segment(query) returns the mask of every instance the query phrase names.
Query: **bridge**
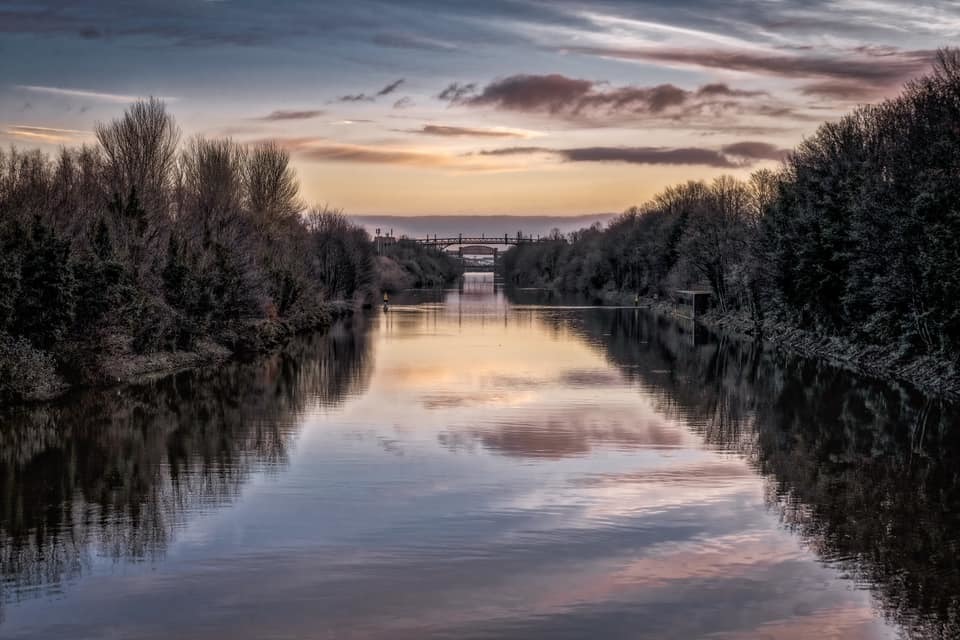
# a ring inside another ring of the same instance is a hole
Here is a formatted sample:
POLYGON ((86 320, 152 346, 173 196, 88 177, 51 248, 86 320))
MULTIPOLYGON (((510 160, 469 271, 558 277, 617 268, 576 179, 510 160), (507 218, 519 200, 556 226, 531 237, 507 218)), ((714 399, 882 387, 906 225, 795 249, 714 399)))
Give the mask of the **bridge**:
POLYGON ((452 246, 476 246, 480 245, 493 246, 512 246, 540 241, 539 236, 535 239, 531 236, 518 233, 514 236, 507 234, 501 236, 464 236, 463 234, 453 237, 426 236, 425 238, 409 238, 421 245, 435 247, 445 250, 452 246))
POLYGON ((413 243, 434 249, 459 258, 466 272, 487 272, 496 270, 503 249, 524 244, 545 241, 538 236, 524 235, 521 231, 513 235, 508 234, 488 236, 482 233, 480 236, 459 234, 455 236, 428 235, 420 238, 404 236, 398 238, 391 235, 380 235, 378 228, 375 240, 379 254, 383 246, 406 242, 413 243), (484 260, 485 256, 492 256, 492 261, 484 260), (450 248, 457 247, 455 251, 450 248))
POLYGON ((397 238, 392 235, 380 235, 378 228, 376 238, 378 253, 382 250, 382 246, 405 242, 410 242, 441 251, 459 258, 466 272, 483 271, 495 271, 499 262, 502 250, 515 246, 543 241, 539 236, 525 235, 521 232, 512 235, 508 234, 488 236, 482 233, 480 236, 459 234, 455 236, 447 236, 429 235, 419 238, 404 236, 397 238), (485 256, 492 256, 492 261, 484 260, 485 256), (455 251, 450 249, 457 246, 455 251))

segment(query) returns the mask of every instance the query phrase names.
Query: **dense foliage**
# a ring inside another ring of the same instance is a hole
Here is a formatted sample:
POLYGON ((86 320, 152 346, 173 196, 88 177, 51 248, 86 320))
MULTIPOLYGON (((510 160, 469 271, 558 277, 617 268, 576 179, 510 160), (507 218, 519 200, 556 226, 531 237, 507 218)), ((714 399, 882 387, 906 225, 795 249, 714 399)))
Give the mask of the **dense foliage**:
POLYGON ((303 326, 321 316, 325 302, 335 300, 358 301, 375 286, 374 250, 365 232, 324 208, 305 212, 287 152, 272 144, 248 148, 226 139, 195 138, 181 146, 179 129, 160 101, 152 100, 134 104, 119 120, 97 126, 98 146, 63 150, 57 158, 13 149, 0 155, 0 374, 0 397, 21 396, 38 385, 7 373, 23 369, 47 374, 56 363, 61 370, 78 372, 89 365, 84 359, 107 352, 139 353, 192 348, 198 339, 226 335, 239 325, 267 321, 303 326))
POLYGON ((595 227, 512 250, 505 257, 505 270, 515 285, 552 287, 601 295, 665 295, 679 287, 710 287, 719 309, 747 311, 758 325, 773 317, 824 333, 898 348, 903 355, 928 354, 957 357, 960 351, 960 180, 960 52, 943 50, 931 74, 910 83, 899 97, 859 109, 837 122, 825 124, 791 154, 780 171, 759 170, 747 182, 724 176, 711 183, 693 182, 668 189, 640 208, 630 209, 605 228, 595 227))
POLYGON ((432 247, 428 247, 407 239, 380 243, 380 270, 382 277, 382 287, 386 290, 393 291, 414 287, 437 287, 450 283, 462 274, 463 267, 460 261, 446 252, 432 247))

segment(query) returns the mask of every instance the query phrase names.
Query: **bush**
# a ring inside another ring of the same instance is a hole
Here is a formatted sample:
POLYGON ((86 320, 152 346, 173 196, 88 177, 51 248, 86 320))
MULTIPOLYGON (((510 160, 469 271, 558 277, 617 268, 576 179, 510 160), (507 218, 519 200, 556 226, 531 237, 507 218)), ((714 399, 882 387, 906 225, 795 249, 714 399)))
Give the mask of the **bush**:
POLYGON ((63 382, 57 374, 55 361, 52 354, 38 349, 23 338, 16 338, 0 333, 0 401, 19 401, 44 398, 52 396, 63 388, 63 382))

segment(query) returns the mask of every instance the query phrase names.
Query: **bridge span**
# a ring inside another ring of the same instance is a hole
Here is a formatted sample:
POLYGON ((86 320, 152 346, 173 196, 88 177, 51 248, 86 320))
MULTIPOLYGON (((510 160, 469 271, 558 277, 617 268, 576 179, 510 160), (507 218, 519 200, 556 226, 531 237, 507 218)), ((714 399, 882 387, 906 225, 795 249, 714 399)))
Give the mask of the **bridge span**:
POLYGON ((478 235, 434 236, 416 237, 402 236, 398 238, 391 235, 377 235, 375 239, 379 252, 383 245, 410 242, 435 249, 457 257, 463 265, 465 271, 495 271, 498 267, 503 251, 514 246, 545 241, 539 235, 535 237, 518 232, 514 235, 507 234, 488 236, 484 234, 478 235), (487 256, 492 257, 492 261, 488 261, 487 256))
POLYGON ((540 241, 539 235, 536 239, 532 236, 518 233, 514 235, 506 234, 502 236, 470 235, 466 236, 462 234, 455 236, 439 237, 435 235, 422 238, 409 238, 422 245, 435 247, 445 250, 452 246, 471 247, 480 245, 491 246, 513 246, 540 241))

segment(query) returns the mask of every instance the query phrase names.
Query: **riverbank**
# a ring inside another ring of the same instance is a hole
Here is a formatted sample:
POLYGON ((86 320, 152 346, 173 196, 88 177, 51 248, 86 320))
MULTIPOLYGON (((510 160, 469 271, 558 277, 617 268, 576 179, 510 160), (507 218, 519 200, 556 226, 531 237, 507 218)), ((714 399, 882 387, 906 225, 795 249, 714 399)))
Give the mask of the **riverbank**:
MULTIPOLYGON (((870 345, 859 344, 841 337, 821 335, 779 321, 768 321, 763 324, 761 337, 765 343, 800 356, 819 359, 836 366, 870 378, 905 382, 927 395, 960 401, 960 372, 956 364, 945 359, 928 356, 907 355, 890 346, 870 345)), ((757 339, 755 322, 746 314, 739 312, 723 313, 711 310, 698 321, 705 326, 725 334, 757 339)))
POLYGON ((313 332, 327 332, 336 321, 353 316, 356 306, 343 302, 325 303, 311 312, 283 319, 261 319, 233 322, 213 334, 197 340, 191 349, 137 353, 129 336, 113 336, 105 338, 95 345, 77 344, 66 352, 57 355, 32 349, 21 343, 0 346, 0 356, 11 355, 0 366, 3 381, 0 399, 10 404, 50 401, 74 389, 128 384, 165 376, 179 371, 222 363, 234 358, 271 352, 282 347, 297 335, 313 332))
MULTIPOLYGON (((839 368, 876 380, 902 382, 931 397, 940 397, 953 401, 960 401, 960 368, 946 359, 927 356, 905 355, 893 347, 861 344, 840 337, 817 334, 779 320, 767 319, 758 334, 757 326, 748 313, 740 311, 721 312, 713 309, 698 317, 698 324, 720 335, 740 340, 754 341, 760 338, 769 347, 800 357, 819 360, 839 368)), ((678 318, 674 305, 670 300, 642 296, 636 303, 632 295, 606 289, 586 295, 588 302, 599 305, 636 306, 660 315, 678 318)), ((553 287, 543 288, 558 296, 573 295, 553 287)))
MULTIPOLYGON (((727 312, 712 310, 698 318, 697 323, 719 334, 739 339, 750 340, 762 339, 765 344, 793 355, 820 360, 836 367, 873 379, 903 382, 930 396, 941 397, 954 401, 960 400, 960 371, 954 363, 933 357, 905 355, 890 347, 858 344, 845 338, 817 334, 781 321, 771 320, 764 321, 759 337, 756 322, 746 313, 737 311, 727 312)), ((674 305, 668 301, 644 298, 639 301, 639 306, 660 314, 677 317, 674 305)), ((633 304, 633 299, 618 295, 604 298, 608 303, 633 304)))

